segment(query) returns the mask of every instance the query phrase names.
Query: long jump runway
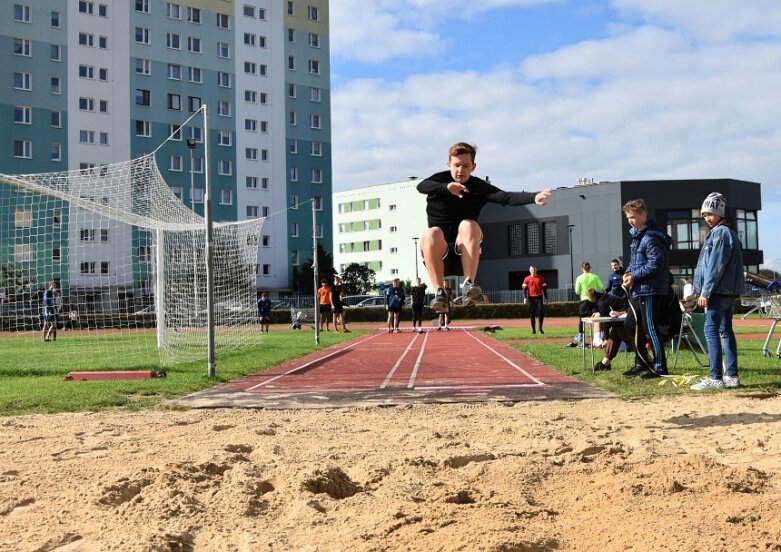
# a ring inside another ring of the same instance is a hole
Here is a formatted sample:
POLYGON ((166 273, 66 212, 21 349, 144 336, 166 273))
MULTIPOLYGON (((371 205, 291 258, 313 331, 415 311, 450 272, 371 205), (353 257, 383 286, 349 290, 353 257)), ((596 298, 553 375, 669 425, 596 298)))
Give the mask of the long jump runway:
POLYGON ((175 403, 194 408, 327 408, 434 403, 505 402, 539 400, 608 397, 609 393, 592 387, 543 365, 523 354, 470 328, 456 328, 446 331, 428 331, 421 334, 408 331, 398 334, 379 332, 362 336, 259 373, 178 399, 175 403))

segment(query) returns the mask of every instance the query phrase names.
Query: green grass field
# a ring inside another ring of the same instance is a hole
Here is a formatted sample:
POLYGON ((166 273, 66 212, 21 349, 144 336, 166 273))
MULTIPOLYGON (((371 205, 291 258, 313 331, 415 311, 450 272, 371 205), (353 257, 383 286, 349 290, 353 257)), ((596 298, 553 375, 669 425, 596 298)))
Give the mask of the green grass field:
MULTIPOLYGON (((216 378, 208 378, 206 360, 161 366, 155 347, 155 337, 152 333, 141 336, 104 336, 98 341, 62 331, 57 342, 42 343, 37 335, 22 336, 0 335, 0 415, 92 411, 116 408, 139 410, 157 406, 165 401, 263 370, 316 350, 313 331, 294 332, 279 330, 257 338, 258 345, 235 352, 218 355, 216 378), (168 377, 142 380, 68 381, 64 379, 69 371, 86 370, 165 370, 168 377)), ((506 328, 490 336, 500 340, 523 340, 513 346, 564 373, 627 398, 666 394, 690 394, 688 384, 676 387, 669 381, 623 378, 624 354, 620 353, 614 362, 614 369, 608 372, 591 373, 591 353, 587 351, 587 366, 583 369, 582 350, 562 347, 573 335, 573 328, 566 326, 549 326, 544 336, 532 336, 529 327, 506 328), (542 338, 561 338, 555 343, 540 342, 542 338)), ((762 357, 761 350, 764 338, 738 342, 740 374, 744 387, 724 393, 778 393, 781 388, 781 359, 762 357)), ((707 375, 709 369, 698 366, 691 352, 683 348, 673 374, 696 376, 692 383, 707 375)), ((321 347, 332 345, 367 332, 358 330, 348 334, 321 333, 321 347)), ((737 327, 737 334, 767 333, 767 325, 751 328, 737 327)), ((601 360, 601 350, 596 350, 594 360, 601 360)), ((770 344, 773 352, 778 341, 776 336, 770 344)), ((630 355, 626 361, 630 366, 634 358, 630 355)))

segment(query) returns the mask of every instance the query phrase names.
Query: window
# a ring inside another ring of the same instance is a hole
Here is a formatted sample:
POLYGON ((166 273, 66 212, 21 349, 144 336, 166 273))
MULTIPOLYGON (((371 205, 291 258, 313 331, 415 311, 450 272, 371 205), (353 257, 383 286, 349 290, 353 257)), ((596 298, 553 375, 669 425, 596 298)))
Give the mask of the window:
POLYGON ((291 28, 287 28, 287 38, 289 43, 295 43, 295 30, 291 28))
POLYGON ((261 189, 264 190, 268 190, 269 188, 269 182, 270 182, 268 177, 264 177, 262 178, 261 179, 261 189))
POLYGON ((109 136, 108 132, 103 132, 102 130, 99 134, 99 144, 102 145, 109 145, 109 136))
POLYGON ((309 60, 309 73, 315 75, 319 75, 320 73, 320 62, 317 60, 309 60))
POLYGON ((229 88, 231 87, 231 74, 224 72, 217 72, 217 86, 229 88))
POLYGON ((147 75, 145 76, 151 75, 151 60, 142 58, 136 58, 135 70, 136 74, 143 75, 147 75))
POLYGON ((553 221, 544 221, 542 225, 543 249, 543 253, 555 255, 558 251, 557 244, 557 234, 556 223, 553 221))
POLYGON ((255 7, 251 5, 245 4, 243 7, 243 12, 244 16, 250 17, 254 18, 256 16, 255 13, 255 7))
POLYGON ((140 120, 136 120, 136 136, 145 137, 151 137, 151 123, 148 121, 140 120))
POLYGON ((217 56, 221 58, 230 58, 230 44, 222 42, 217 42, 217 56))
POLYGON ((32 228, 32 210, 28 208, 16 208, 15 213, 15 228, 32 228))
POLYGON ((735 219, 738 236, 744 249, 758 249, 757 217, 755 211, 749 211, 741 209, 737 209, 735 219))
POLYGON ((311 148, 310 155, 318 157, 322 156, 322 143, 318 141, 315 141, 311 142, 311 148))
POLYGON ((51 146, 51 161, 61 161, 62 157, 62 148, 61 144, 57 143, 53 143, 51 146))
POLYGON ((50 59, 53 61, 60 62, 61 60, 61 49, 60 45, 51 44, 50 49, 50 59))
POLYGON ((261 246, 264 247, 270 247, 271 237, 268 235, 262 235, 261 238, 261 246))
POLYGON ((135 0, 135 10, 139 12, 146 13, 150 13, 149 2, 149 0, 135 0))
POLYGON ((295 15, 294 6, 294 2, 292 1, 288 1, 287 4, 287 11, 288 15, 295 15))
POLYGON ((202 49, 201 43, 201 39, 199 37, 195 37, 189 36, 188 39, 188 51, 194 53, 201 53, 202 49))
POLYGON ((51 93, 57 95, 61 94, 61 82, 60 77, 50 77, 50 87, 51 93))
POLYGON ((261 216, 264 217, 268 217, 270 214, 270 208, 267 206, 261 206, 261 216))
POLYGON ((61 249, 60 244, 56 243, 52 243, 52 261, 55 262, 61 262, 61 249))
POLYGON ((299 232, 300 226, 299 228, 299 223, 295 222, 294 221, 291 225, 291 237, 295 238, 299 237, 299 232))
POLYGON ((202 83, 202 69, 195 67, 188 67, 188 81, 195 83, 202 83))
POLYGON ((232 176, 232 160, 218 160, 218 174, 222 176, 232 176))
POLYGON ((102 113, 108 113, 109 108, 109 104, 108 100, 100 100, 99 103, 99 112, 102 113))
POLYGON ((257 161, 258 157, 258 149, 249 147, 245 149, 245 157, 248 161, 249 160, 257 161))
POLYGON ((57 11, 52 11, 50 21, 51 27, 56 28, 60 28, 60 13, 57 11))
POLYGON ((168 67, 168 78, 175 80, 181 80, 181 66, 176 64, 168 64, 167 69, 168 67))
POLYGON ((24 72, 14 72, 13 83, 14 81, 14 88, 20 90, 31 90, 31 74, 24 72))
POLYGON ((108 47, 108 37, 106 36, 99 36, 98 43, 98 47, 101 49, 107 49, 108 47))
POLYGON ((100 229, 100 241, 105 243, 109 242, 109 229, 100 229))
POLYGON ((290 198, 290 208, 296 210, 298 209, 299 203, 299 199, 297 194, 292 194, 290 198))
POLYGON ((296 98, 297 96, 297 85, 294 83, 289 83, 288 86, 288 96, 291 98, 296 98))
POLYGON ((319 8, 312 6, 308 6, 308 19, 314 21, 319 21, 319 8))
POLYGON ((315 210, 317 211, 321 211, 323 210, 322 199, 320 196, 313 196, 313 205, 315 210))
POLYGON ((264 92, 261 92, 260 95, 260 104, 262 105, 266 105, 267 103, 268 98, 268 94, 264 92))
POLYGON ((271 272, 270 264, 263 264, 262 267, 262 275, 265 276, 270 276, 271 272))
POLYGON ((268 161, 269 157, 269 150, 267 149, 261 149, 260 154, 261 152, 261 161, 268 161))
POLYGON ((321 89, 316 87, 310 87, 310 100, 311 102, 320 103, 322 94, 321 93, 321 89))
POLYGON ((193 140, 197 143, 203 143, 203 128, 196 126, 189 126, 189 138, 193 140))
POLYGON ((108 80, 108 69, 106 68, 99 68, 99 80, 103 82, 109 81, 108 80))
POLYGON ((201 9, 197 8, 188 7, 188 22, 197 24, 201 24, 201 9))
POLYGON ((261 48, 267 48, 266 37, 262 35, 258 35, 258 47, 261 48))
POLYGON ((181 12, 181 6, 177 4, 168 2, 167 5, 167 17, 174 19, 181 20, 182 17, 181 12))
POLYGON ((181 111, 181 96, 178 94, 171 94, 170 92, 167 96, 167 106, 169 110, 174 110, 181 111))
POLYGON ((258 187, 258 177, 252 176, 247 176, 245 179, 245 187, 249 189, 257 189, 258 187))
POLYGON ((53 110, 51 113, 51 126, 57 128, 62 128, 62 115, 61 111, 57 110, 53 110))
POLYGON ((99 4, 98 7, 98 13, 99 17, 108 17, 108 5, 106 4, 99 4))
POLYGON ((31 23, 31 18, 30 7, 26 5, 14 4, 14 20, 20 22, 31 23))
POLYGON ((188 110, 191 112, 195 112, 199 110, 203 102, 201 97, 188 96, 188 110))
POLYGON ((192 172, 198 174, 202 174, 204 170, 203 158, 199 157, 192 157, 192 172))
POLYGON ((218 101, 217 108, 217 115, 220 116, 231 117, 231 106, 230 102, 223 100, 218 101))
POLYGON ((253 75, 257 73, 257 64, 253 62, 245 62, 244 65, 244 72, 247 74, 251 74, 253 75))
POLYGON ((19 158, 25 158, 27 159, 32 158, 32 142, 29 140, 14 140, 14 157, 19 158))
POLYGON ((180 35, 176 33, 170 33, 170 31, 167 35, 167 39, 166 43, 168 48, 177 50, 181 49, 181 44, 180 35))
POLYGON ((298 140, 294 138, 289 140, 288 151, 291 154, 297 154, 298 150, 298 140))
POLYGON ((217 13, 216 15, 217 27, 224 29, 229 29, 230 27, 229 15, 217 13))
POLYGON ((315 237, 318 238, 323 238, 323 224, 319 223, 315 225, 315 237))
POLYGON ((32 262, 32 245, 28 243, 29 244, 15 244, 14 249, 14 256, 16 262, 32 262))
POLYGON ((256 36, 252 33, 244 33, 244 44, 250 46, 255 46, 256 44, 256 36))
POLYGON ((223 146, 232 146, 232 133, 227 130, 218 130, 218 145, 223 146))
POLYGON ((299 251, 295 250, 294 249, 291 253, 291 265, 294 266, 299 266, 300 264, 300 258, 299 251))
POLYGON ((80 0, 78 4, 78 8, 79 12, 84 14, 93 15, 94 13, 94 2, 88 1, 84 1, 80 0))
POLYGON ((252 90, 245 90, 244 99, 245 97, 245 102, 250 103, 257 103, 257 92, 252 90))
POLYGON ((18 124, 31 124, 31 108, 28 106, 15 106, 14 111, 14 122, 18 124))
POLYGON ((182 172, 182 156, 173 154, 169 156, 169 170, 171 171, 182 172))
POLYGON ((525 244, 526 242, 526 253, 529 255, 538 255, 541 251, 540 235, 538 223, 535 222, 525 223, 524 227, 526 236, 525 244))
POLYGON ((247 205, 246 208, 246 216, 249 218, 258 218, 259 214, 259 210, 258 206, 247 205))
POLYGON ((82 261, 80 264, 80 274, 95 274, 96 266, 96 262, 82 261))
POLYGON ((289 180, 292 182, 297 182, 298 180, 298 168, 296 167, 291 167, 289 170, 289 180))
POLYGON ((389 231, 392 233, 394 233, 398 231, 398 227, 396 226, 390 226, 389 231))
POLYGON ((136 105, 149 106, 151 105, 151 93, 149 90, 141 89, 136 89, 136 105))
POLYGON ((135 42, 141 44, 150 44, 150 32, 148 28, 140 27, 135 27, 135 42))
POLYGON ((309 46, 311 47, 318 48, 320 47, 319 34, 315 33, 310 33, 308 34, 309 40, 309 46))
POLYGON ((91 130, 79 130, 79 142, 83 144, 94 144, 95 140, 95 132, 91 130))
POLYGON ((229 189, 220 189, 220 193, 219 204, 222 205, 232 205, 232 191, 229 189))
POLYGON ((193 194, 192 199, 194 203, 203 203, 204 199, 204 189, 195 187, 197 188, 193 188, 193 194))
POLYGON ((257 120, 251 119, 245 119, 245 129, 246 131, 255 132, 257 131, 257 120))
POLYGON ((79 65, 79 78, 86 79, 95 79, 95 68, 91 65, 79 65))
POLYGON ((31 55, 31 44, 30 40, 26 39, 14 38, 14 54, 16 55, 30 57, 31 55))
POLYGON ((95 241, 95 230, 91 229, 81 228, 80 231, 80 241, 95 241))
POLYGON ((317 184, 321 184, 323 181, 323 176, 322 169, 317 168, 313 168, 311 174, 311 182, 317 184))
POLYGON ((168 135, 172 141, 181 141, 182 139, 181 126, 177 124, 168 124, 168 135))
POLYGON ((296 126, 296 121, 297 117, 295 111, 291 111, 289 112, 288 121, 290 126, 296 126))
POLYGON ((146 245, 138 246, 138 259, 140 263, 151 263, 151 246, 146 245))
POLYGON ((288 59, 288 69, 292 71, 296 70, 295 69, 295 56, 289 54, 288 59))
POLYGON ((707 233, 707 227, 700 217, 700 213, 699 209, 692 209, 688 210, 676 210, 668 211, 667 216, 667 232, 672 238, 672 250, 698 250, 704 241, 704 237, 707 233))
POLYGON ((508 254, 512 257, 524 256, 524 251, 522 237, 522 224, 513 224, 508 227, 508 245, 509 249, 508 254))
POLYGON ((266 19, 266 9, 264 8, 258 8, 258 19, 265 21, 266 19))
POLYGON ((263 133, 268 133, 268 121, 262 120, 264 121, 260 121, 260 131, 263 133))
POLYGON ((93 47, 94 45, 94 35, 89 33, 85 33, 81 32, 83 33, 79 33, 79 45, 93 47))
POLYGON ((321 116, 318 114, 310 114, 310 128, 315 129, 321 129, 321 116))

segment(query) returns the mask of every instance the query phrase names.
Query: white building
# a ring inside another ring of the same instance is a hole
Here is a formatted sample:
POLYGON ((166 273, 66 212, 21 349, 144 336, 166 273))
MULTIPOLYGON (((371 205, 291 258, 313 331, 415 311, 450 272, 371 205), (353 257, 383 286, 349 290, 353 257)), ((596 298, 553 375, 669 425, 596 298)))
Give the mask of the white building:
POLYGON ((333 194, 333 212, 334 268, 341 273, 349 264, 356 263, 375 270, 377 283, 389 281, 397 277, 403 281, 407 280, 414 281, 417 274, 427 283, 427 278, 417 245, 418 240, 427 227, 426 208, 426 196, 417 191, 416 186, 421 180, 415 177, 404 181, 360 188, 333 194))

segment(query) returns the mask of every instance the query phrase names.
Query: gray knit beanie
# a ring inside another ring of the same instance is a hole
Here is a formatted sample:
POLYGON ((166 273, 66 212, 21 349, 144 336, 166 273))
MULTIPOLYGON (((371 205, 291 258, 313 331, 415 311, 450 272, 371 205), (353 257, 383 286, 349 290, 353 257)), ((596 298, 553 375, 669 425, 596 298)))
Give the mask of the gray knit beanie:
POLYGON ((701 214, 710 213, 718 216, 724 219, 725 215, 726 200, 723 195, 717 192, 713 192, 707 196, 702 205, 701 210, 701 214))

